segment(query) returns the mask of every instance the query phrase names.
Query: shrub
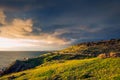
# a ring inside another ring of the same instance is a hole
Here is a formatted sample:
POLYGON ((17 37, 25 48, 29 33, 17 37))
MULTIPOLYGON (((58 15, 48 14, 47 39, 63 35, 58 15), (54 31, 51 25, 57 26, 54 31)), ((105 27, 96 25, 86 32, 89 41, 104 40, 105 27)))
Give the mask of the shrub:
POLYGON ((100 58, 107 58, 107 55, 104 53, 100 54, 97 56, 100 58))
POLYGON ((120 53, 114 52, 112 52, 108 55, 111 57, 120 57, 120 53))

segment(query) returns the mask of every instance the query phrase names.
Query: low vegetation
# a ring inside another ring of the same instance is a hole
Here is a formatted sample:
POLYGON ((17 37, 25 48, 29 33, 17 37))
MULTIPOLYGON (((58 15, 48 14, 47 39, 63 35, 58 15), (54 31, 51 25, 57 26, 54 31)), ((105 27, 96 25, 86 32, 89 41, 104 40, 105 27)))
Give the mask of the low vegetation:
POLYGON ((112 52, 108 53, 102 53, 97 56, 100 58, 113 58, 120 57, 120 53, 118 52, 112 52))
POLYGON ((10 79, 19 80, 120 80, 120 58, 108 58, 104 59, 96 58, 90 58, 92 59, 75 60, 71 60, 63 61, 65 60, 59 61, 54 61, 46 63, 42 65, 38 66, 35 68, 26 71, 18 72, 20 73, 15 73, 8 75, 5 76, 0 78, 0 80, 6 80, 10 79))
POLYGON ((42 55, 36 58, 32 58, 27 60, 24 60, 20 61, 22 60, 17 60, 14 62, 9 66, 7 68, 1 75, 9 74, 15 72, 17 72, 25 70, 30 69, 45 63, 48 62, 54 61, 57 60, 71 60, 78 59, 91 58, 91 56, 83 55, 77 54, 79 55, 75 54, 58 54, 52 53, 49 53, 42 55))

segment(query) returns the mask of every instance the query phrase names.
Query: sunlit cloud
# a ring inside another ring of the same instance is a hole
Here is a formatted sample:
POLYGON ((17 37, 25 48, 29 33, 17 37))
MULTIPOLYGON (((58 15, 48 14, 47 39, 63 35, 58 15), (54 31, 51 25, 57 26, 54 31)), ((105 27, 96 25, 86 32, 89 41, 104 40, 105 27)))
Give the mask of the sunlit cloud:
POLYGON ((30 33, 31 31, 32 33, 32 20, 30 19, 26 20, 16 19, 15 19, 11 22, 13 23, 2 25, 4 26, 0 27, 0 36, 7 37, 21 37, 30 33))
POLYGON ((43 33, 41 29, 40 28, 34 28, 32 19, 25 19, 25 20, 17 18, 14 19, 10 22, 5 21, 5 17, 6 17, 4 13, 4 12, 1 11, 1 17, 2 17, 1 21, 0 21, 2 25, 1 24, 0 31, 0 50, 23 50, 21 49, 26 48, 28 50, 43 50, 48 49, 48 50, 50 49, 55 50, 53 49, 61 48, 66 46, 72 43, 70 42, 72 41, 68 41, 64 38, 60 38, 55 34, 58 34, 59 32, 58 30, 58 33, 56 33, 56 30, 55 33, 47 34, 49 33, 43 33), (39 31, 39 33, 35 35, 33 32, 34 30, 35 29, 39 31), (57 45, 57 48, 56 47, 57 45))

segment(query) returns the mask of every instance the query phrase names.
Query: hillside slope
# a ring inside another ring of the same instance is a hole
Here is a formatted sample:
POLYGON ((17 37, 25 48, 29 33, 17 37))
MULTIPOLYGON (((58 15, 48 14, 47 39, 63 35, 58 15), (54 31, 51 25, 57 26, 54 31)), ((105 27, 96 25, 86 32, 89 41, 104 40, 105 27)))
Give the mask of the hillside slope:
POLYGON ((102 53, 118 52, 120 51, 120 39, 113 39, 109 40, 96 42, 90 42, 82 43, 68 47, 68 48, 58 51, 58 53, 65 54, 63 53, 68 53, 69 54, 70 53, 75 54, 79 54, 93 56, 97 56, 102 53))
POLYGON ((30 69, 43 64, 47 62, 49 62, 59 60, 71 60, 78 59, 91 58, 91 56, 82 55, 72 54, 60 54, 56 53, 58 54, 54 53, 47 53, 45 54, 40 56, 36 58, 31 58, 27 60, 17 60, 8 66, 4 72, 0 74, 3 75, 8 74, 16 72, 19 72, 25 70, 30 69))
POLYGON ((104 59, 94 58, 90 58, 92 59, 75 60, 59 61, 55 61, 47 63, 44 64, 35 68, 21 72, 15 73, 1 77, 0 80, 8 80, 12 79, 17 80, 120 80, 120 58, 108 58, 104 59))

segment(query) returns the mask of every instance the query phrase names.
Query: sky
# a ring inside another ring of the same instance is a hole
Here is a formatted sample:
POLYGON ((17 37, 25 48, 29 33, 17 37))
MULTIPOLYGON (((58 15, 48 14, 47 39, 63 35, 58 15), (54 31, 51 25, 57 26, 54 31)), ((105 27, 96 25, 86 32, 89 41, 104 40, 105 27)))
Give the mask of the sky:
POLYGON ((57 50, 65 48, 71 45, 83 42, 89 41, 108 40, 106 39, 120 38, 120 0, 0 0, 0 51, 34 51, 53 50, 57 50))

